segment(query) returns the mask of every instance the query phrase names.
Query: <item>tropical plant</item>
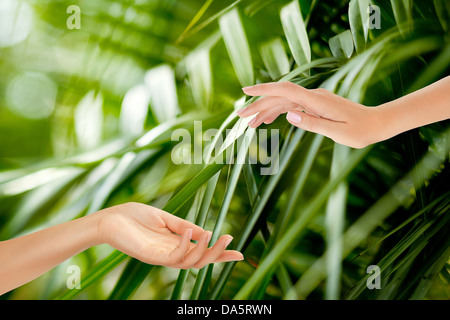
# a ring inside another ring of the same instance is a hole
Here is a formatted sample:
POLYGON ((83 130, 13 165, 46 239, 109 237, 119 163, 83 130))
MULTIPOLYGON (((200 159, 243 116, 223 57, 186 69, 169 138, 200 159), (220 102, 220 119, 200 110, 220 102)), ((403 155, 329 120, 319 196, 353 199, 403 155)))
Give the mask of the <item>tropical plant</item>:
POLYGON ((375 106, 415 91, 450 73, 449 4, 443 0, 426 1, 376 0, 369 2, 379 8, 380 29, 367 27, 367 2, 314 0, 261 1, 253 0, 221 1, 98 1, 80 1, 82 24, 80 30, 65 30, 67 1, 26 2, 35 14, 35 29, 25 42, 1 50, 2 89, 7 93, 1 104, 14 109, 14 80, 21 74, 41 74, 59 90, 51 117, 34 121, 30 131, 47 130, 48 134, 33 136, 30 142, 42 147, 36 152, 29 144, 15 148, 9 139, 17 132, 5 124, 12 121, 21 130, 29 123, 4 108, 0 146, 5 152, 0 158, 1 240, 14 237, 49 225, 73 219, 119 203, 135 201, 154 205, 213 231, 212 242, 225 232, 235 236, 231 246, 245 254, 244 262, 210 265, 200 270, 177 270, 144 264, 106 246, 92 248, 62 264, 44 276, 3 296, 3 298, 118 299, 449 299, 449 179, 450 127, 447 121, 420 128, 366 148, 353 150, 318 135, 292 127, 282 118, 257 130, 247 127, 248 120, 237 117, 234 111, 256 100, 244 97, 240 87, 268 81, 290 81, 309 88, 325 88, 351 100, 375 106), (67 290, 65 268, 72 263, 83 267, 81 290, 67 290), (174 164, 174 159, 182 150, 194 150, 197 145, 202 151, 203 163, 174 164), (368 290, 369 265, 377 265, 381 272, 381 290, 368 290), (201 121, 202 131, 219 128, 209 145, 197 138, 196 121, 201 121), (176 129, 187 129, 195 138, 185 146, 171 136, 176 129), (279 169, 271 175, 261 174, 263 159, 271 159, 279 169), (279 144, 270 136, 261 138, 260 129, 279 136, 279 144))

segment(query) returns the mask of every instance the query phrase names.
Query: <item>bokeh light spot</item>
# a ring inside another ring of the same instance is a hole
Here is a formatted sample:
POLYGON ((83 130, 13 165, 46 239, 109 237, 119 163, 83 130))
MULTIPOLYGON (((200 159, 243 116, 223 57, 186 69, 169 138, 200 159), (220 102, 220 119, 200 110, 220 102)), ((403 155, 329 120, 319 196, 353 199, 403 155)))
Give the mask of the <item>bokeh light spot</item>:
POLYGON ((6 97, 8 105, 11 111, 20 116, 31 119, 43 119, 48 117, 53 113, 57 92, 57 88, 55 82, 47 76, 45 74, 33 72, 27 72, 18 75, 10 82, 7 88, 6 97))
POLYGON ((26 39, 30 33, 33 22, 33 12, 31 7, 26 3, 16 0, 0 0, 0 47, 7 47, 15 45, 26 39))

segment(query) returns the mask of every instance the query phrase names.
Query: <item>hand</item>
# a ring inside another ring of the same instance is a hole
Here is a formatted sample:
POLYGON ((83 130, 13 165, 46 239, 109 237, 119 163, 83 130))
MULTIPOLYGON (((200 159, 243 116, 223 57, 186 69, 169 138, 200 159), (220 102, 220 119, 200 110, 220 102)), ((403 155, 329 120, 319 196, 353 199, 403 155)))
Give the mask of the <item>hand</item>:
POLYGON ((208 249, 208 244, 212 234, 196 225, 157 208, 137 203, 128 203, 99 211, 102 216, 98 221, 99 234, 101 238, 100 242, 106 243, 127 254, 146 263, 184 269, 193 268, 202 268, 208 264, 213 263, 239 260, 243 260, 243 256, 239 251, 225 250, 233 238, 229 235, 222 235, 213 246, 208 249), (197 244, 192 243, 190 239, 197 240, 197 244))
POLYGON ((208 248, 211 233, 189 222, 156 208, 142 204, 134 203, 128 203, 108 208, 82 217, 22 236, 0 242, 0 295, 34 279, 71 257, 93 246, 106 243, 125 253, 146 263, 177 268, 201 268, 209 263, 242 260, 244 255, 237 251, 225 250, 232 239, 228 234, 219 238, 213 247, 208 248), (191 239, 198 240, 197 244, 191 243, 191 239))
POLYGON ((267 124, 271 123, 281 114, 287 112, 287 120, 292 124, 302 129, 324 135, 339 143, 355 148, 361 148, 378 141, 377 133, 380 129, 378 112, 377 108, 364 106, 334 94, 324 89, 314 89, 310 90, 290 82, 274 82, 242 88, 246 94, 252 96, 265 96, 236 113, 241 117, 248 117, 258 113, 255 118, 249 122, 249 126, 255 128, 263 123, 267 124))

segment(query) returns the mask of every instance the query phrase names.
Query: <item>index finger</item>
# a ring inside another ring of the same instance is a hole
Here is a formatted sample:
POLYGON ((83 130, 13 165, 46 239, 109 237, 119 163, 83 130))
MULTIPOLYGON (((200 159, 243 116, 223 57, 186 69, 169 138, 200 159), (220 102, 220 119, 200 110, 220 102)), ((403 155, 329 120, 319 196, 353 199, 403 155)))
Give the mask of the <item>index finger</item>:
POLYGON ((193 223, 181 218, 162 210, 161 209, 160 215, 164 222, 166 226, 169 230, 178 234, 183 234, 186 229, 192 229, 192 240, 199 240, 206 231, 202 228, 198 226, 193 223))
POLYGON ((284 97, 294 102, 302 104, 310 104, 311 100, 311 94, 309 90, 303 87, 288 81, 283 81, 281 82, 275 82, 259 84, 252 86, 243 88, 244 93, 251 96, 273 96, 284 97))

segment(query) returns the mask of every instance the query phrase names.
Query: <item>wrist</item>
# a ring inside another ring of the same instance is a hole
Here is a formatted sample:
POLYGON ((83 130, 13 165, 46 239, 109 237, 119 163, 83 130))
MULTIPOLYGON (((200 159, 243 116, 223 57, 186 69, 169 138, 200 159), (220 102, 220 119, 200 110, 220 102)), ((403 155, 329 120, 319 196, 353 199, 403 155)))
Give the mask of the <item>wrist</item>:
POLYGON ((354 127, 359 129, 353 133, 358 145, 361 147, 365 147, 372 144, 376 143, 382 140, 381 132, 383 131, 382 115, 380 111, 377 107, 371 107, 361 106, 362 111, 359 118, 356 120, 357 122, 354 127))
POLYGON ((380 142, 388 139, 398 134, 395 130, 395 116, 391 114, 391 110, 383 104, 375 107, 370 107, 370 115, 372 131, 372 143, 380 142))
POLYGON ((120 223, 117 223, 118 217, 120 221, 121 209, 124 205, 115 206, 103 209, 90 215, 92 218, 92 225, 95 226, 95 240, 97 244, 110 244, 112 238, 114 238, 120 227, 120 223))
POLYGON ((105 214, 102 210, 97 212, 93 213, 81 218, 80 218, 75 221, 79 222, 79 228, 84 230, 80 231, 83 232, 85 236, 86 242, 86 247, 91 247, 105 243, 102 236, 100 225, 102 219, 105 214))

